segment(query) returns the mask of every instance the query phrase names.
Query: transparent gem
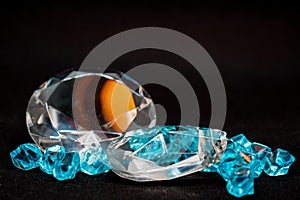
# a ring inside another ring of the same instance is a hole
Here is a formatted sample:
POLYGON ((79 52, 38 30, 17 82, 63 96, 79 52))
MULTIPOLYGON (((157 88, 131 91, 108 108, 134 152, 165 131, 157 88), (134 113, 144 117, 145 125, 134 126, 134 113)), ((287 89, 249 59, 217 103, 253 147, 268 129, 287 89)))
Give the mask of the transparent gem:
POLYGON ((33 94, 28 105, 26 115, 27 126, 30 134, 35 143, 43 150, 50 146, 59 145, 65 147, 66 152, 76 152, 88 150, 91 146, 98 145, 98 141, 117 135, 107 134, 107 132, 120 133, 142 127, 151 127, 155 125, 156 117, 153 101, 144 89, 137 83, 129 77, 121 73, 104 73, 106 74, 71 71, 60 74, 43 83, 33 94))
MULTIPOLYGON (((250 142, 242 133, 238 135, 228 139, 227 148, 222 157, 219 163, 214 164, 213 167, 217 169, 218 173, 227 181, 227 187, 228 192, 234 196, 239 197, 246 195, 253 194, 254 192, 254 178, 257 178, 261 175, 262 171, 271 176, 275 176, 282 175, 287 173, 290 166, 294 161, 295 159, 289 152, 279 149, 273 152, 271 150, 268 146, 254 142, 250 142)), ((208 172, 213 170, 207 170, 208 172)))
POLYGON ((254 178, 248 177, 237 177, 230 179, 227 183, 226 188, 228 192, 232 195, 236 197, 241 197, 246 195, 250 195, 254 194, 254 178))
POLYGON ((253 178, 257 178, 262 172, 261 161, 257 158, 255 154, 240 152, 242 151, 239 152, 234 149, 226 149, 226 150, 219 164, 218 165, 218 171, 221 176, 227 181, 235 177, 241 176, 246 177, 248 176, 253 178))
POLYGON ((273 152, 272 153, 270 152, 266 155, 265 160, 264 171, 267 175, 272 176, 276 176, 283 175, 287 174, 290 167, 295 160, 295 157, 291 155, 288 151, 278 148, 273 152))
POLYGON ((71 153, 66 153, 64 158, 60 161, 57 160, 54 165, 53 172, 53 176, 57 179, 63 181, 61 180, 71 179, 75 178, 76 173, 80 170, 80 158, 78 152, 73 152, 71 153))
POLYGON ((240 134, 235 136, 231 138, 230 139, 231 143, 227 144, 230 146, 233 145, 235 146, 231 148, 235 148, 237 150, 244 150, 249 151, 251 148, 252 143, 246 138, 244 134, 240 134))
POLYGON ((218 162, 226 148, 227 141, 225 132, 219 130, 189 126, 165 126, 161 127, 157 126, 152 128, 129 131, 119 138, 111 142, 107 149, 110 167, 118 175, 125 178, 137 181, 144 181, 167 180, 183 176, 206 168, 218 162))
POLYGON ((39 166, 40 159, 43 157, 42 153, 39 148, 35 145, 33 144, 28 143, 20 145, 17 149, 16 149, 10 153, 11 158, 14 165, 18 168, 24 170, 29 170, 35 168, 39 166))
POLYGON ((91 175, 95 175, 107 172, 111 169, 110 168, 108 162, 107 154, 106 153, 101 146, 96 146, 98 147, 93 147, 88 150, 89 151, 82 152, 80 156, 81 158, 81 171, 87 174, 91 175))
POLYGON ((64 158, 66 154, 63 146, 55 145, 56 146, 48 147, 45 151, 42 160, 40 164, 40 169, 46 173, 51 174, 53 174, 53 170, 57 162, 61 162, 64 158))

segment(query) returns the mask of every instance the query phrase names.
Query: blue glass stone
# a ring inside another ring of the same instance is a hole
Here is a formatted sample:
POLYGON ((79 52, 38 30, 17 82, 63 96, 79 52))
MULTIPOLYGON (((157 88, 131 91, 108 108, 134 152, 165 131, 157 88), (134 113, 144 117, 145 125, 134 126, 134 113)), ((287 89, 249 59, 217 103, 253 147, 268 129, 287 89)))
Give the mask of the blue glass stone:
POLYGON ((250 195, 254 194, 254 178, 248 177, 237 177, 230 179, 227 183, 226 188, 228 192, 232 195, 236 197, 241 197, 246 195, 250 195))
MULTIPOLYGON (((242 153, 236 151, 231 149, 227 149, 224 154, 222 158, 218 167, 218 171, 221 176, 227 181, 235 177, 240 176, 247 177, 245 176, 250 176, 255 170, 251 167, 257 164, 255 159, 253 159, 253 155, 242 153)), ((261 174, 261 169, 260 172, 261 174)), ((257 175, 252 175, 255 176, 257 175)))
POLYGON ((80 158, 78 152, 73 152, 71 153, 67 153, 64 158, 64 159, 60 161, 55 163, 54 166, 53 171, 53 175, 56 179, 61 180, 71 179, 75 178, 76 173, 80 170, 80 158))
POLYGON ((28 143, 20 145, 16 150, 15 150, 10 153, 11 158, 14 165, 18 168, 24 170, 29 170, 35 168, 39 166, 40 159, 42 158, 42 153, 39 148, 35 145, 33 144, 28 143))
POLYGON ((277 148, 273 153, 269 152, 266 156, 264 162, 265 160, 264 171, 265 173, 270 176, 275 176, 284 175, 288 173, 289 168, 294 161, 295 161, 295 157, 291 155, 288 151, 277 148))
MULTIPOLYGON (((250 150, 252 143, 246 138, 244 134, 240 134, 238 135, 237 135, 229 139, 233 144, 236 147, 233 147, 237 150, 243 150, 250 151, 250 150)), ((229 142, 228 147, 231 148, 231 143, 230 144, 229 142)))
POLYGON ((258 143, 254 142, 251 144, 250 151, 250 152, 256 154, 258 158, 258 159, 263 160, 267 153, 272 151, 271 148, 265 145, 258 143))
POLYGON ((250 176, 254 178, 258 178, 262 173, 263 170, 262 165, 262 161, 256 157, 250 162, 249 167, 250 165, 250 176))
POLYGON ((218 172, 218 165, 216 164, 214 164, 210 166, 201 171, 202 172, 218 172))
POLYGON ((109 165, 108 164, 108 160, 106 152, 104 152, 101 146, 97 146, 92 148, 87 151, 82 153, 81 156, 81 171, 87 174, 91 175, 95 175, 105 173, 109 171, 110 169, 109 165))
POLYGON ((61 162, 64 158, 66 154, 65 152, 65 148, 63 146, 55 145, 56 146, 48 147, 46 150, 42 159, 42 160, 40 164, 40 169, 46 173, 48 174, 52 174, 53 173, 53 169, 55 165, 57 162, 61 162))
POLYGON ((235 177, 241 176, 248 177, 257 178, 261 175, 262 171, 262 162, 259 158, 257 151, 251 150, 253 147, 253 143, 249 145, 249 141, 240 135, 232 140, 221 159, 217 169, 220 175, 227 181, 235 177), (247 142, 245 146, 241 141, 247 142), (256 153, 251 153, 255 151, 256 153), (248 149, 249 151, 245 150, 248 149))

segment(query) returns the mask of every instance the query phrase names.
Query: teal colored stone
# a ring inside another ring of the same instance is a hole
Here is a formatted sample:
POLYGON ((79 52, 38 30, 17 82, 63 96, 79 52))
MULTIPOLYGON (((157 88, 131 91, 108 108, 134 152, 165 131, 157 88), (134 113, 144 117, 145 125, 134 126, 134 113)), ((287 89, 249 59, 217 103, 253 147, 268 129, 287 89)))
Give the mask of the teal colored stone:
POLYGON ((67 153, 63 159, 64 160, 59 161, 54 164, 53 172, 53 176, 57 179, 63 181, 61 180, 71 179, 75 178, 76 173, 80 170, 80 158, 78 152, 73 152, 71 153, 67 153))
POLYGON ((55 145, 56 146, 49 147, 46 149, 44 155, 40 164, 40 169, 43 171, 48 174, 53 174, 53 170, 56 163, 61 162, 64 158, 66 154, 65 152, 65 148, 63 146, 55 145))
POLYGON ((258 159, 263 160, 267 153, 272 151, 271 148, 265 145, 259 143, 253 142, 250 147, 250 152, 256 154, 258 159))
POLYGON ((14 165, 18 168, 24 170, 29 170, 35 168, 39 166, 40 159, 42 158, 42 153, 39 148, 35 145, 33 144, 28 143, 20 145, 16 150, 15 150, 10 153, 10 156, 14 165))
POLYGON ((240 176, 247 176, 251 177, 256 178, 262 173, 261 162, 260 160, 256 158, 254 154, 241 152, 233 149, 227 149, 224 154, 219 164, 217 169, 219 174, 227 181, 235 177, 240 176))
POLYGON ((201 171, 202 172, 218 172, 218 165, 216 164, 214 164, 210 166, 201 171))
MULTIPOLYGON (((164 166, 179 162, 183 160, 196 155, 198 151, 198 146, 199 134, 198 130, 193 127, 189 127, 187 126, 183 128, 176 126, 166 126, 160 127, 158 126, 151 129, 147 129, 147 132, 142 129, 135 131, 135 135, 130 138, 128 142, 133 152, 133 155, 137 156, 137 157, 151 161, 158 165, 164 166), (182 154, 179 152, 184 152, 182 154)), ((209 130, 204 128, 200 131, 207 131, 209 130)))
POLYGON ((252 143, 246 138, 244 134, 238 134, 240 135, 236 135, 228 140, 232 142, 228 144, 229 149, 230 148, 233 148, 237 150, 239 150, 250 151, 252 143), (233 146, 235 147, 231 147, 231 145, 233 146))
POLYGON ((287 174, 290 167, 295 160, 295 157, 290 154, 289 151, 283 150, 279 148, 272 152, 273 153, 269 152, 266 156, 264 162, 265 162, 264 167, 264 169, 263 169, 266 174, 270 176, 276 176, 283 175, 287 174))
POLYGON ((290 166, 296 159, 287 151, 279 149, 273 152, 271 150, 268 146, 254 142, 250 142, 242 133, 232 138, 228 139, 228 143, 227 148, 218 164, 215 164, 218 172, 227 182, 227 186, 226 187, 229 193, 237 197, 252 194, 254 193, 254 178, 257 178, 261 175, 262 171, 271 176, 283 175, 287 173, 290 166))
POLYGON ((81 153, 81 171, 89 175, 96 175, 108 172, 110 169, 106 152, 103 150, 101 146, 96 146, 98 147, 94 147, 85 152, 81 153))
POLYGON ((248 177, 234 177, 227 182, 226 188, 228 192, 232 195, 236 197, 241 197, 246 195, 250 195, 254 194, 254 178, 248 177))
POLYGON ((264 164, 263 160, 266 154, 272 150, 265 145, 260 144, 255 142, 251 143, 243 134, 240 134, 231 138, 230 138, 228 143, 227 148, 218 166, 218 171, 221 176, 226 180, 232 179, 232 178, 245 171, 239 169, 245 167, 249 169, 249 173, 248 177, 257 178, 262 174, 264 164))

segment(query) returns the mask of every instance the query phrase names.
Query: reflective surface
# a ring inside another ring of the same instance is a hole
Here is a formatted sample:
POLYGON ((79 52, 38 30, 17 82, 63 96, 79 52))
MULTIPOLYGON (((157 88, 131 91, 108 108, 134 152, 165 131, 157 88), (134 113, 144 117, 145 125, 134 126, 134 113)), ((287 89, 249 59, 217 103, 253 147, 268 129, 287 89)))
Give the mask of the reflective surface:
POLYGON ((147 181, 168 180, 183 176, 206 168, 219 161, 226 148, 226 133, 222 131, 213 129, 203 128, 188 126, 157 126, 150 129, 142 129, 134 131, 130 131, 126 133, 121 137, 111 142, 107 150, 108 154, 109 163, 113 171, 120 176, 129 179, 137 181, 147 181))
POLYGON ((135 129, 142 127, 151 127, 155 125, 156 117, 154 106, 152 100, 145 90, 136 82, 129 77, 121 73, 111 73, 101 74, 72 71, 68 71, 60 74, 50 79, 41 85, 33 94, 30 100, 27 108, 26 119, 28 129, 31 136, 35 143, 44 150, 45 148, 56 145, 60 145, 65 147, 66 152, 86 150, 100 141, 112 137, 118 136, 117 133, 135 129), (96 87, 95 92, 92 87, 96 87), (108 134, 106 131, 113 132, 108 134))

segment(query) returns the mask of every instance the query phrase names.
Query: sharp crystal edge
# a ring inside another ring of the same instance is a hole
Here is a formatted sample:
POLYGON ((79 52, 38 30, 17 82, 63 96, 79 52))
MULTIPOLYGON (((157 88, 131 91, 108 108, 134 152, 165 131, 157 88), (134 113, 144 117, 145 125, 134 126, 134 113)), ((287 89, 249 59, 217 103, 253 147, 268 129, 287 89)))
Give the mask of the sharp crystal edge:
POLYGON ((111 137, 119 136, 117 134, 142 127, 151 127, 155 125, 156 121, 155 107, 151 98, 141 85, 126 75, 120 72, 110 73, 91 73, 71 70, 61 73, 45 82, 33 93, 28 104, 26 115, 26 121, 29 133, 33 140, 43 151, 48 147, 56 145, 64 146, 67 152, 78 152, 87 150, 96 145, 102 140, 111 137), (116 133, 115 136, 107 133, 116 133))
POLYGON ((119 138, 111 142, 107 150, 109 163, 112 170, 118 175, 125 178, 136 181, 150 181, 169 180, 190 174, 208 167, 219 161, 226 148, 227 141, 225 132, 216 129, 202 128, 190 126, 165 126, 161 127, 157 126, 149 129, 146 128, 127 132, 119 138))

